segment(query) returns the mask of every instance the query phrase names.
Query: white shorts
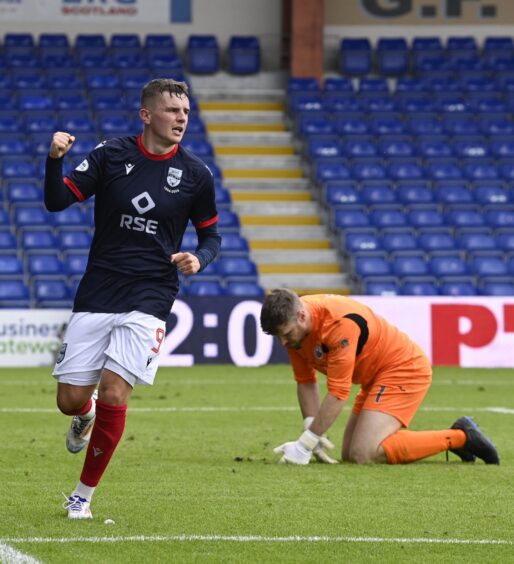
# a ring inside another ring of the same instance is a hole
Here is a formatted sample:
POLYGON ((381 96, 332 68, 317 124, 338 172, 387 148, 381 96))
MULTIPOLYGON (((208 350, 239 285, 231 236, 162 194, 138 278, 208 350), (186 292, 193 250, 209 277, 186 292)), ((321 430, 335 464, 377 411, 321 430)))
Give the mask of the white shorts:
POLYGON ((53 375, 59 382, 82 386, 92 385, 99 382, 102 370, 106 368, 118 374, 133 387, 136 383, 152 385, 157 371, 159 350, 165 336, 165 322, 151 315, 136 311, 121 314, 80 312, 72 314, 66 330, 62 345, 57 357, 53 375))

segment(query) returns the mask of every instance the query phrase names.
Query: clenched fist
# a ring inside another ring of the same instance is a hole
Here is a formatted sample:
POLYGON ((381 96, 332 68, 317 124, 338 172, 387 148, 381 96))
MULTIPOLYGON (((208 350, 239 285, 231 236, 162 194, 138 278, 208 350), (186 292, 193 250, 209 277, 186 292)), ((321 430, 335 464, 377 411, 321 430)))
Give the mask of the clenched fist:
POLYGON ((55 132, 52 139, 49 152, 49 156, 56 159, 61 158, 70 150, 75 140, 75 136, 72 135, 66 132, 55 132))

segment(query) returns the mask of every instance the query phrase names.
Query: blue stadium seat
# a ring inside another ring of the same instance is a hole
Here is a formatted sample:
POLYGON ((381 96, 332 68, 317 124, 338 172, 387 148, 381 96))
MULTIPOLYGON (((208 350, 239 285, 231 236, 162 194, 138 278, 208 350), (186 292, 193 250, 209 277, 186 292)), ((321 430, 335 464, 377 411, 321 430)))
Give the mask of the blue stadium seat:
POLYGON ((84 82, 81 74, 77 69, 71 68, 68 69, 64 68, 60 65, 58 68, 50 69, 47 71, 49 87, 57 91, 64 90, 70 90, 81 91, 84 86, 84 82))
POLYGON ((354 91, 353 84, 350 78, 343 77, 329 77, 325 79, 323 87, 325 95, 329 95, 332 93, 338 93, 345 92, 350 93, 354 91))
POLYGON ((169 34, 151 33, 146 35, 145 39, 144 44, 145 49, 150 49, 154 48, 165 49, 171 51, 175 51, 176 47, 175 41, 173 35, 169 34))
POLYGON ((94 90, 90 93, 91 108, 95 111, 108 110, 125 110, 126 107, 121 90, 113 89, 102 89, 98 91, 94 90))
POLYGON ((132 68, 122 68, 119 70, 120 82, 121 86, 126 89, 141 89, 145 84, 151 80, 152 76, 148 69, 132 68))
POLYGON ((82 133, 80 136, 76 135, 76 139, 69 152, 69 156, 76 156, 78 157, 85 156, 93 150, 99 143, 99 139, 96 133, 82 133))
POLYGON ((135 133, 137 130, 134 124, 133 116, 129 112, 123 111, 99 111, 97 114, 97 125, 96 130, 101 132, 103 135, 110 136, 113 132, 117 135, 121 134, 125 134, 129 135, 135 133))
MULTIPOLYGON (((57 120, 53 111, 32 111, 27 117, 25 124, 25 128, 27 132, 38 133, 44 132, 48 134, 49 143, 51 138, 50 134, 57 130, 57 120)), ((20 125, 19 129, 23 129, 20 125)))
POLYGON ((31 111, 54 110, 54 102, 53 95, 48 91, 42 90, 40 91, 29 91, 29 93, 21 92, 19 96, 18 103, 19 109, 22 111, 31 111))
POLYGON ((141 42, 138 34, 132 33, 115 33, 111 36, 109 44, 111 48, 141 48, 141 42))
POLYGON ((54 226, 65 227, 80 227, 84 226, 88 224, 86 217, 82 208, 77 205, 74 205, 61 211, 52 214, 54 226))
POLYGON ((221 251, 223 256, 230 255, 247 255, 249 251, 248 243, 246 239, 238 233, 232 233, 224 233, 222 242, 221 251))
POLYGON ((289 109, 292 113, 305 112, 315 112, 324 111, 326 108, 326 103, 322 95, 312 92, 305 93, 299 92, 289 96, 289 109))
POLYGON ((500 158, 510 158, 514 157, 514 135, 507 136, 496 136, 491 140, 490 147, 491 154, 495 157, 500 158))
POLYGON ((415 156, 415 147, 410 138, 405 136, 392 136, 388 137, 382 136, 378 149, 380 154, 386 158, 390 159, 395 158, 406 158, 415 156))
POLYGON ((106 40, 103 34, 97 33, 93 33, 89 34, 86 33, 82 34, 78 34, 75 39, 74 45, 75 49, 106 48, 107 44, 106 40))
POLYGON ((475 183, 473 194, 475 201, 480 204, 507 204, 509 200, 509 193, 501 181, 491 181, 493 182, 479 183, 475 183))
POLYGON ((416 181, 407 181, 398 181, 397 192, 398 200, 405 204, 428 204, 434 202, 434 196, 429 184, 423 181, 420 182, 416 181))
POLYGON ((2 277, 9 276, 21 276, 24 272, 23 265, 20 259, 16 253, 11 253, 7 254, 0 254, 0 273, 2 277))
POLYGON ((355 253, 353 260, 355 273, 362 278, 366 278, 372 276, 388 276, 392 275, 392 271, 391 266, 385 255, 382 253, 355 253))
POLYGON ((417 280, 413 279, 404 280, 400 290, 401 295, 428 296, 439 295, 440 293, 436 282, 434 278, 428 278, 424 279, 422 278, 417 280))
POLYGON ((361 77, 358 82, 358 90, 361 94, 366 93, 389 93, 389 88, 388 83, 386 79, 381 77, 361 77))
POLYGON ((109 89, 116 88, 120 86, 120 82, 118 76, 113 73, 111 69, 95 69, 93 70, 89 70, 85 72, 85 77, 86 85, 88 89, 109 89))
POLYGON ((505 252, 511 253, 514 252, 514 229, 510 228, 505 229, 498 229, 495 235, 496 244, 497 248, 505 252))
POLYGON ((478 291, 476 287, 475 279, 472 277, 451 277, 447 278, 443 277, 439 279, 440 283, 440 295, 463 296, 470 296, 477 295, 478 291))
POLYGON ((16 239, 12 232, 9 228, 2 227, 0 230, 0 253, 11 252, 17 252, 17 246, 16 239))
POLYGON ((395 160, 390 163, 388 167, 388 175, 394 180, 422 180, 425 176, 424 170, 420 165, 413 161, 407 160, 395 160))
POLYGON ((376 229, 353 229, 349 228, 341 232, 341 248, 350 253, 382 250, 381 239, 378 235, 376 229))
POLYGON ((232 36, 229 41, 228 50, 228 71, 233 74, 241 75, 254 74, 260 71, 260 43, 258 37, 254 36, 232 36))
POLYGON ((37 203, 29 204, 20 203, 18 204, 13 204, 12 209, 12 215, 14 223, 18 228, 26 226, 26 227, 45 226, 52 224, 52 217, 46 210, 42 204, 35 204, 37 203))
POLYGON ((369 39, 365 38, 343 38, 340 43, 339 55, 340 69, 341 73, 353 76, 362 76, 370 73, 372 66, 372 48, 369 39))
POLYGON ((376 135, 393 134, 398 135, 406 133, 406 129, 401 114, 392 112, 384 112, 383 114, 376 112, 378 113, 372 115, 369 119, 369 124, 370 132, 376 135))
POLYGON ((349 208, 339 209, 334 209, 332 217, 332 226, 336 229, 340 229, 345 230, 349 228, 360 227, 370 227, 371 225, 370 220, 368 215, 363 207, 356 206, 354 209, 349 208))
POLYGON ((30 33, 7 32, 4 37, 4 47, 35 47, 35 41, 33 35, 30 33))
POLYGON ((468 231, 460 234, 457 239, 459 246, 467 251, 486 250, 495 250, 496 248, 495 238, 488 233, 468 231))
POLYGON ((29 89, 34 90, 43 89, 47 88, 47 81, 45 76, 34 71, 34 69, 29 70, 23 69, 16 69, 11 72, 11 76, 13 87, 19 90, 29 89))
POLYGON ((64 90, 56 93, 55 96, 55 109, 60 111, 65 110, 90 110, 89 100, 88 99, 82 90, 64 90))
POLYGON ((352 175, 349 167, 341 162, 329 162, 325 161, 321 162, 319 161, 315 163, 315 179, 320 183, 324 183, 329 181, 348 180, 350 179, 352 175))
POLYGON ((422 252, 410 251, 400 251, 393 254, 391 258, 391 265, 393 274, 398 277, 429 276, 429 266, 426 259, 426 255, 422 252))
POLYGON ((0 130, 1 134, 6 133, 17 133, 24 129, 24 121, 21 114, 16 113, 14 114, 10 111, 5 112, 0 110, 0 130))
POLYGON ((216 36, 212 35, 189 35, 186 47, 186 55, 188 63, 188 68, 191 73, 196 74, 212 74, 218 72, 220 65, 220 59, 218 42, 216 36))
POLYGON ((64 253, 63 261, 63 265, 65 273, 69 276, 82 276, 85 271, 87 266, 88 256, 88 251, 69 251, 64 253))
POLYGON ((476 252, 478 253, 473 254, 469 261, 470 271, 474 274, 481 277, 505 277, 509 276, 507 264, 503 258, 502 254, 490 253, 485 252, 483 253, 476 252))
POLYGON ((29 145, 24 134, 14 133, 0 133, 0 157, 9 156, 22 156, 29 153, 29 145))
POLYGON ((427 252, 453 250, 456 248, 455 237, 448 231, 443 230, 441 231, 429 229, 421 229, 417 240, 420 248, 427 252))
POLYGON ((21 278, 15 279, 8 279, 0 278, 0 308, 27 308, 31 306, 31 302, 28 288, 21 278))
POLYGON ((59 125, 66 131, 74 131, 78 139, 82 133, 91 133, 96 130, 95 123, 89 110, 66 110, 59 112, 59 125))
POLYGON ((480 294, 490 296, 514 296, 514 283, 507 281, 498 281, 488 280, 490 281, 483 282, 480 287, 480 294))
POLYGON ((486 207, 484 217, 487 225, 493 228, 510 228, 514 227, 514 207, 512 206, 507 207, 494 205, 486 207))
POLYGON ((453 156, 453 151, 452 147, 445 136, 422 135, 424 136, 418 138, 417 149, 421 157, 425 158, 440 157, 449 157, 453 156))
POLYGON ((379 73, 390 76, 397 76, 406 74, 409 69, 409 51, 407 43, 405 39, 400 37, 391 37, 389 38, 379 38, 376 49, 377 63, 379 73))
POLYGON ((363 158, 376 157, 378 154, 378 150, 376 144, 371 136, 349 136, 341 146, 337 141, 339 147, 341 147, 341 152, 346 157, 351 159, 365 157, 363 158))
POLYGON ((235 281, 231 281, 226 284, 226 294, 230 296, 236 296, 259 297, 264 297, 265 293, 263 288, 258 284, 254 282, 235 281))
POLYGON ((7 199, 10 203, 23 202, 37 202, 39 203, 43 201, 43 191, 41 187, 41 184, 35 181, 10 181, 6 183, 6 193, 7 199))
POLYGON ((443 133, 443 125, 438 116, 435 112, 431 113, 424 112, 420 113, 412 113, 406 116, 404 124, 406 132, 415 135, 438 135, 443 133))
POLYGON ((35 253, 30 253, 27 257, 27 271, 30 276, 47 275, 62 275, 65 273, 63 264, 56 252, 39 252, 35 253))
POLYGON ((457 228, 470 227, 483 227, 486 225, 484 217, 480 210, 474 206, 457 206, 449 208, 445 215, 447 223, 457 228))
POLYGON ((398 229, 385 229, 381 241, 382 246, 387 252, 406 251, 410 251, 417 250, 418 248, 417 240, 410 230, 398 229))
POLYGON ((92 241, 92 237, 88 228, 72 228, 62 227, 57 230, 57 239, 59 247, 63 250, 82 249, 89 249, 92 241))
POLYGON ((240 224, 239 219, 237 214, 229 210, 225 210, 221 209, 218 213, 218 226, 222 231, 226 230, 237 231, 239 230, 240 224))
POLYGON ((343 155, 343 151, 338 139, 336 136, 331 136, 324 139, 309 139, 307 142, 307 153, 310 158, 315 159, 321 158, 325 159, 332 158, 341 158, 343 155))
POLYGON ((354 164, 351 169, 351 173, 354 178, 361 181, 368 180, 383 180, 387 179, 387 174, 386 170, 380 161, 371 159, 369 160, 363 160, 354 164))
POLYGON ((488 180, 494 180, 499 179, 500 175, 498 171, 497 163, 489 160, 482 160, 477 159, 477 162, 470 162, 469 159, 467 161, 463 161, 463 170, 465 177, 471 181, 488 180))
POLYGON ((357 97, 353 93, 343 92, 334 92, 329 94, 330 95, 325 94, 324 99, 324 107, 329 111, 335 114, 341 113, 356 112, 364 110, 363 104, 361 102, 361 97, 357 97))
POLYGON ((369 295, 385 296, 398 295, 400 294, 400 284, 397 278, 387 276, 382 277, 369 277, 364 280, 363 285, 363 293, 369 295))
POLYGON ((225 294, 225 290, 218 281, 212 280, 192 280, 187 286, 187 295, 198 296, 220 296, 225 294))
POLYGON ((472 137, 467 137, 465 138, 461 137, 454 138, 453 145, 453 149, 456 156, 460 158, 481 158, 489 156, 489 148, 487 143, 482 140, 482 138, 472 137))
POLYGON ((72 304, 72 300, 70 288, 68 286, 65 278, 54 277, 50 278, 46 277, 34 277, 31 283, 33 295, 39 307, 71 308, 72 304))
POLYGON ((468 266, 461 256, 457 254, 434 254, 430 260, 430 273, 435 276, 440 277, 460 276, 464 276, 468 274, 468 266))
POLYGON ((370 133, 370 130, 367 121, 367 116, 363 113, 339 113, 335 119, 334 125, 336 132, 340 135, 364 135, 370 133))
POLYGON ((257 281, 257 268, 254 262, 247 257, 239 256, 222 256, 218 261, 217 266, 217 270, 220 276, 229 281, 244 280, 249 279, 257 281))
POLYGON ((459 181, 455 182, 443 181, 437 181, 435 184, 435 192, 437 201, 443 204, 471 204, 474 200, 471 190, 467 186, 465 182, 459 181))
POLYGON ((88 69, 109 69, 113 67, 113 62, 112 57, 105 48, 89 48, 77 52, 76 55, 78 65, 85 70, 88 69))
POLYGON ((323 188, 323 198, 325 203, 330 206, 340 206, 342 207, 348 205, 362 204, 362 198, 354 183, 342 182, 333 181, 335 182, 326 182, 323 188))
POLYGON ((441 159, 427 159, 425 166, 425 170, 428 176, 434 180, 459 180, 463 178, 463 174, 459 165, 459 164, 454 161, 441 159))
POLYGON ((70 45, 69 40, 67 34, 63 33, 43 33, 39 35, 38 44, 39 48, 59 48, 64 50, 68 49, 70 45))
MULTIPOLYGON (((182 69, 183 70, 182 62, 178 54, 174 53, 164 52, 160 50, 149 50, 147 53, 148 64, 154 71, 167 72, 171 78, 183 81, 182 69), (180 78, 178 77, 180 72, 180 78)), ((207 60, 205 60, 204 65, 207 69, 207 60)), ((197 63, 200 67, 200 62, 197 63)))
POLYGON ((369 217, 372 225, 375 227, 380 229, 387 228, 407 227, 408 225, 406 217, 401 206, 396 206, 382 206, 372 209, 369 217))
POLYGON ((331 134, 335 133, 335 128, 328 115, 316 115, 302 115, 297 121, 297 130, 300 135, 303 136, 327 134, 331 134))
POLYGON ((374 181, 376 182, 369 181, 371 182, 363 182, 361 189, 361 198, 364 203, 371 206, 385 204, 393 204, 397 203, 397 198, 396 193, 391 183, 387 181, 382 182, 374 181))
POLYGON ((48 250, 55 250, 58 245, 57 240, 53 232, 53 228, 49 226, 45 226, 37 228, 33 228, 28 226, 20 230, 19 238, 20 246, 24 251, 41 250, 43 251, 48 250))

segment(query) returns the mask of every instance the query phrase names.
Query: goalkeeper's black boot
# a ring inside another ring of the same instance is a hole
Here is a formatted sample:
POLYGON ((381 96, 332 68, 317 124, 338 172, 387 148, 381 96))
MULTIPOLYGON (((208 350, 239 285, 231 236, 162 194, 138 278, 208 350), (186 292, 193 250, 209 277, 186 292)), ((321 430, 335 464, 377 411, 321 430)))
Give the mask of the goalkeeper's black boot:
POLYGON ((460 457, 463 462, 475 462, 476 458, 479 458, 487 464, 499 464, 500 462, 496 448, 490 439, 484 435, 475 422, 471 417, 465 416, 460 418, 452 425, 451 429, 459 429, 465 432, 467 440, 463 448, 455 449, 450 449, 450 451, 460 457))

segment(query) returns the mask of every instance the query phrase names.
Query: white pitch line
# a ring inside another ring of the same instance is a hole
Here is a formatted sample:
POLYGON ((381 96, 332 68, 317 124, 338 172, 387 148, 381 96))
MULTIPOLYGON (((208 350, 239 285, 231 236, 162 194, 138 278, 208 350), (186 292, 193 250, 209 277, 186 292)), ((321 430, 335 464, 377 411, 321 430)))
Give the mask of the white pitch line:
POLYGON ((36 537, 0 539, 0 542, 42 544, 55 543, 59 544, 72 543, 97 543, 142 542, 230 542, 289 543, 364 543, 421 544, 492 545, 514 546, 514 540, 494 539, 431 538, 373 537, 345 536, 279 536, 275 537, 256 535, 187 535, 169 535, 165 536, 155 535, 147 536, 143 535, 133 536, 101 537, 63 537, 59 538, 45 537, 36 537))
POLYGON ((38 564, 41 562, 32 557, 8 545, 3 543, 0 538, 0 562, 3 564, 38 564))
MULTIPOLYGON (((257 412, 290 412, 299 410, 297 406, 204 406, 180 407, 171 406, 165 407, 129 407, 129 413, 217 413, 246 412, 250 411, 257 412)), ((514 415, 514 408, 498 406, 476 407, 420 407, 419 411, 426 412, 483 412, 514 415)), ((57 408, 33 408, 11 407, 0 408, 0 413, 30 414, 58 413, 57 408)))

